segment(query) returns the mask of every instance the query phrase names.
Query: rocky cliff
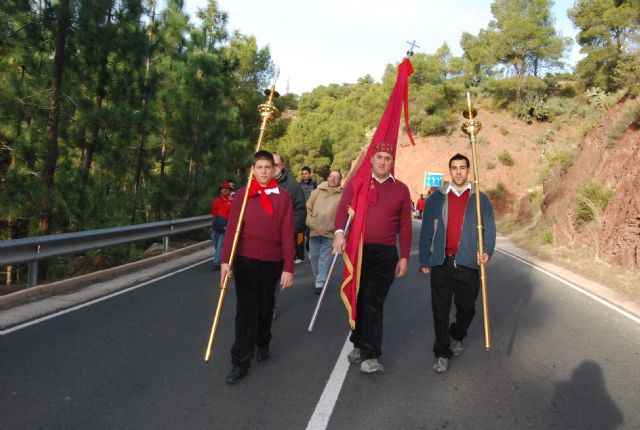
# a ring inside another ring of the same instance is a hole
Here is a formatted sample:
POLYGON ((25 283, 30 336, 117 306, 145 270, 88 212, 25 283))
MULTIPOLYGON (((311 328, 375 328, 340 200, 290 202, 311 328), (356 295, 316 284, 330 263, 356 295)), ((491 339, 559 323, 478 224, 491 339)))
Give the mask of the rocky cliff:
POLYGON ((640 269, 640 126, 637 114, 638 99, 630 99, 619 103, 605 113, 597 126, 586 135, 580 144, 572 166, 563 174, 557 175, 545 184, 545 198, 543 204, 543 211, 548 218, 555 221, 556 243, 573 245, 578 244, 592 247, 597 256, 607 262, 628 268, 640 269), (602 213, 601 220, 596 220, 586 225, 582 225, 576 221, 576 198, 579 194, 582 185, 589 182, 596 182, 612 194, 602 213))

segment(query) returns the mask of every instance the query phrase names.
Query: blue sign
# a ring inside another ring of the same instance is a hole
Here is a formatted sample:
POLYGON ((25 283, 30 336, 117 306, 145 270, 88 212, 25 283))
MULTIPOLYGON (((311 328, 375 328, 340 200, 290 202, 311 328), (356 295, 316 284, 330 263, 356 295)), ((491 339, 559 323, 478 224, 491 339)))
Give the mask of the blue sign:
POLYGON ((443 182, 443 175, 442 173, 438 173, 426 172, 425 175, 425 186, 432 187, 438 187, 442 186, 443 182))

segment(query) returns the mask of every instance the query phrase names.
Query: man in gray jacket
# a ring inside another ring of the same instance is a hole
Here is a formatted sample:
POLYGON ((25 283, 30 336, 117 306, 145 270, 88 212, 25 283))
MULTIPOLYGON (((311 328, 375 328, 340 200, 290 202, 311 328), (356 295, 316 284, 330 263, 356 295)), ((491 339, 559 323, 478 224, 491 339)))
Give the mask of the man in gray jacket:
POLYGON ((495 247, 496 229, 493 211, 489 198, 485 193, 480 193, 480 207, 483 221, 485 250, 481 256, 477 249, 477 223, 475 191, 468 179, 470 163, 467 157, 458 153, 449 160, 451 182, 432 193, 427 202, 420 235, 419 254, 420 271, 425 274, 431 273, 431 295, 435 334, 436 338, 434 344, 435 363, 432 369, 439 374, 447 371, 450 357, 459 357, 463 350, 463 342, 475 313, 475 303, 480 289, 479 266, 480 262, 487 263, 491 257, 495 247), (456 320, 449 325, 449 316, 453 300, 456 307, 456 320))

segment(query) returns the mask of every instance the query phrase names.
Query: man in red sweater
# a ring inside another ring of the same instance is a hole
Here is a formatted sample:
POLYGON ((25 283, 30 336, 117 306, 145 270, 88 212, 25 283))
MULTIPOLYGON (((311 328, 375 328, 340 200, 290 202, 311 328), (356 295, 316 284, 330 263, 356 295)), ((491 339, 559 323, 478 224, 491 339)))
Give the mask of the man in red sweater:
MULTIPOLYGON (((383 330, 383 305, 390 287, 395 277, 401 277, 406 275, 411 244, 411 202, 408 187, 390 174, 394 163, 393 149, 389 144, 379 143, 374 148, 374 153, 371 159, 372 174, 368 196, 360 284, 357 297, 355 330, 352 331, 350 339, 354 347, 348 358, 351 364, 360 363, 360 370, 364 373, 385 373, 384 366, 377 360, 382 353, 381 347, 383 330), (400 242, 400 259, 395 245, 398 235, 400 242)), ((345 248, 345 239, 343 231, 347 218, 347 207, 352 200, 354 191, 350 180, 345 187, 338 208, 335 224, 335 234, 333 244, 333 253, 342 253, 345 248)))
MULTIPOLYGON (((235 340, 231 350, 232 368, 226 379, 227 384, 236 384, 247 375, 251 358, 255 355, 258 362, 265 361, 269 356, 269 345, 271 338, 271 325, 273 318, 274 294, 278 279, 282 289, 291 287, 293 280, 294 259, 295 251, 291 236, 293 229, 293 210, 290 196, 284 189, 280 188, 272 177, 275 163, 272 154, 266 151, 259 151, 254 154, 253 163, 254 180, 251 181, 249 189, 243 187, 238 190, 232 204, 228 226, 229 233, 233 235, 238 227, 238 219, 245 192, 249 194, 240 236, 237 246, 233 269, 237 302, 235 336, 235 340)), ((232 244, 232 240, 227 240, 224 245, 221 260, 221 285, 225 276, 232 274, 229 264, 232 244)))

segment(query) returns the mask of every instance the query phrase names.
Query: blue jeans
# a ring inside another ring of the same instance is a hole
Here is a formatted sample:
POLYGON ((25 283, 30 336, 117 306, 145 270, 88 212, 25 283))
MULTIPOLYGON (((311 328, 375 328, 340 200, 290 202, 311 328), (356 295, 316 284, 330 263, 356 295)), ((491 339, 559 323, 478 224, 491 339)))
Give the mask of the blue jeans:
POLYGON ((314 236, 309 238, 309 253, 312 269, 315 279, 315 288, 322 288, 327 278, 332 258, 332 239, 324 236, 314 236))
POLYGON ((216 265, 220 265, 221 254, 224 243, 225 232, 218 232, 213 229, 211 236, 213 244, 215 250, 215 254, 212 262, 216 265))

